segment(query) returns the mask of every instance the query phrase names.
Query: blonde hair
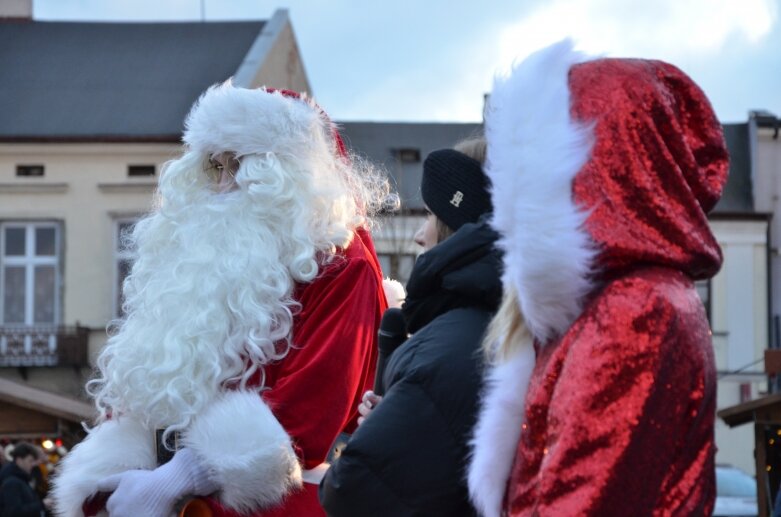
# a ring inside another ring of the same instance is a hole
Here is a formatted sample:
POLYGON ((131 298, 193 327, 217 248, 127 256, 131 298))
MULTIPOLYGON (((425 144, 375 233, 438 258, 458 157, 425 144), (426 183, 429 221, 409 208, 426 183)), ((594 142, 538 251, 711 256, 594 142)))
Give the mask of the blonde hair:
POLYGON ((434 216, 436 223, 436 231, 437 243, 441 243, 455 233, 453 229, 448 226, 445 222, 440 219, 434 214, 434 216))
POLYGON ((483 342, 483 351, 488 362, 492 364, 499 364, 507 362, 520 350, 524 347, 533 345, 532 337, 521 312, 516 291, 512 287, 505 285, 502 301, 499 309, 489 324, 483 342))
POLYGON ((479 162, 484 166, 487 152, 487 143, 485 137, 481 135, 470 137, 460 141, 453 147, 453 149, 479 162))

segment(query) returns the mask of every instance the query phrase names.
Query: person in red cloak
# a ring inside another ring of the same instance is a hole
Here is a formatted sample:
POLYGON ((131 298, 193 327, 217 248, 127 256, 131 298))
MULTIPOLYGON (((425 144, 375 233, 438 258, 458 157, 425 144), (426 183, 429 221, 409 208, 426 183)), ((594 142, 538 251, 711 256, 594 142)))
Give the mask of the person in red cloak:
POLYGON ((471 500, 484 516, 710 515, 715 500, 714 433, 716 390, 714 358, 708 322, 693 282, 714 276, 722 262, 721 251, 708 225, 707 214, 718 201, 728 173, 728 157, 721 127, 704 93, 681 70, 661 61, 634 59, 585 59, 567 40, 533 54, 495 84, 486 114, 487 174, 493 183, 494 227, 503 235, 499 245, 505 252, 505 299, 485 344, 492 366, 475 435, 469 475, 471 500))
POLYGON ((137 253, 133 268, 123 287, 125 316, 100 354, 97 377, 87 385, 100 413, 97 426, 63 461, 53 489, 57 512, 61 516, 93 515, 106 509, 111 516, 168 517, 192 499, 188 512, 196 508, 214 516, 322 516, 316 489, 336 435, 354 428, 361 396, 372 384, 376 359, 376 336, 381 315, 386 308, 379 263, 368 231, 373 213, 388 199, 387 181, 369 167, 350 160, 332 122, 311 100, 291 92, 236 88, 228 83, 208 89, 193 107, 186 121, 184 156, 167 164, 161 176, 156 210, 137 223, 126 244, 137 253), (170 449, 154 445, 157 434, 170 449))

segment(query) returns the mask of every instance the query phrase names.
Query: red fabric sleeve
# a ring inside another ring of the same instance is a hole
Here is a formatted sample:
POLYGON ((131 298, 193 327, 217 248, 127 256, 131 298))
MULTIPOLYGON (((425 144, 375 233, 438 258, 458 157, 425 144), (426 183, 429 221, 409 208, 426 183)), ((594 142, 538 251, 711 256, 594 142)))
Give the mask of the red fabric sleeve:
POLYGON ((377 331, 381 316, 386 307, 381 276, 373 251, 358 235, 343 257, 336 256, 335 262, 326 267, 320 277, 301 291, 299 298, 302 308, 293 331, 294 347, 267 379, 268 390, 262 395, 276 417, 291 437, 305 469, 315 467, 324 461, 336 437, 357 418, 357 407, 364 391, 373 384, 377 355, 377 331))
POLYGON ((712 426, 715 392, 709 376, 712 359, 704 314, 694 294, 651 289, 646 285, 636 285, 604 295, 581 328, 572 335, 551 400, 547 417, 548 435, 538 473, 537 502, 532 506, 538 515, 618 515, 654 508, 662 499, 678 499, 662 503, 669 509, 698 511, 689 504, 698 506, 707 500, 707 469, 712 467, 712 426))

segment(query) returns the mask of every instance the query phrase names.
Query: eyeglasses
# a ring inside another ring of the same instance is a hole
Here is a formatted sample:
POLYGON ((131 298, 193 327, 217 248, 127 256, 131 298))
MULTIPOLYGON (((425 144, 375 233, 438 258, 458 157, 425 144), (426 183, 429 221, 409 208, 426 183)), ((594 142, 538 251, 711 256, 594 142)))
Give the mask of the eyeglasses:
POLYGON ((223 172, 227 172, 231 178, 235 178, 235 175, 240 165, 240 161, 232 154, 224 153, 222 154, 211 157, 205 165, 205 172, 210 181, 214 183, 219 183, 223 172))

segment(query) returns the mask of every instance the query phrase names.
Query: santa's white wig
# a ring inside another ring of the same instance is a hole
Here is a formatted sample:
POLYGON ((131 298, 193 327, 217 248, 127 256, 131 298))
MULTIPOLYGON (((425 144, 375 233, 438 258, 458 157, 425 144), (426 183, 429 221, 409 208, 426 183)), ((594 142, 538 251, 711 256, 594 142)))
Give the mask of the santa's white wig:
POLYGON ((136 224, 126 243, 137 253, 133 267, 123 286, 125 318, 117 324, 98 360, 98 376, 87 385, 104 420, 110 414, 136 414, 148 428, 184 429, 228 383, 244 384, 256 374, 262 377, 264 364, 283 358, 295 341, 291 332, 297 305, 292 295, 296 283, 312 282, 324 262, 339 259, 336 250, 350 244, 355 228, 368 224, 370 216, 388 200, 387 180, 372 169, 347 157, 333 125, 311 100, 281 92, 241 89, 226 83, 209 89, 198 101, 187 118, 185 135, 186 151, 181 158, 167 164, 160 178, 157 209, 136 224), (238 190, 218 194, 204 169, 209 167, 209 157, 224 152, 234 153, 241 162, 235 176, 238 190))

